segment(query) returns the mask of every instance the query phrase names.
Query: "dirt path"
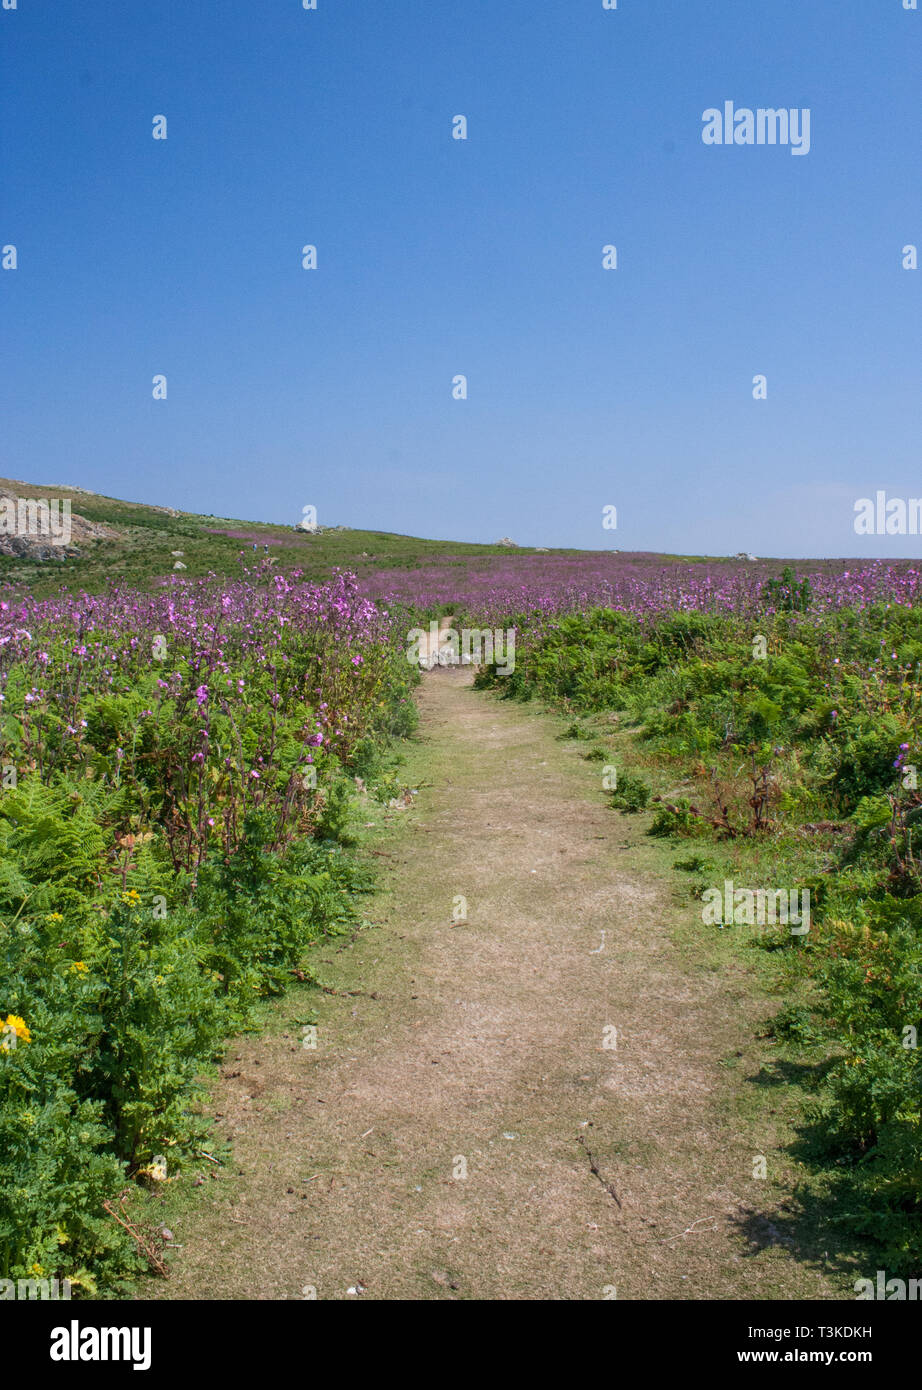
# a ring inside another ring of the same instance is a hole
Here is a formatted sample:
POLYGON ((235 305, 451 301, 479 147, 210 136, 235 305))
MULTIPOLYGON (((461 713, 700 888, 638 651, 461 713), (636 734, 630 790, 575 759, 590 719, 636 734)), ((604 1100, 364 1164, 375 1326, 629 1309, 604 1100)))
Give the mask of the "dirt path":
POLYGON ((171 1279, 150 1292, 156 1297, 274 1299, 371 1297, 389 1299, 490 1298, 651 1298, 823 1298, 836 1294, 814 1264, 795 1253, 764 1213, 776 1198, 752 1176, 753 1132, 731 1104, 740 1083, 720 1062, 748 1047, 760 1003, 739 971, 714 971, 672 944, 679 904, 634 821, 606 807, 598 765, 582 761, 579 746, 555 740, 559 721, 472 691, 470 671, 440 670, 423 681, 421 738, 407 772, 425 784, 413 808, 374 832, 385 883, 369 912, 377 925, 346 948, 323 947, 324 972, 345 994, 322 996, 316 1052, 301 1047, 291 999, 278 1005, 278 1031, 232 1047, 214 1104, 234 1144, 235 1170, 208 1184, 181 1222, 171 1279), (451 923, 457 897, 467 899, 467 922, 451 923))

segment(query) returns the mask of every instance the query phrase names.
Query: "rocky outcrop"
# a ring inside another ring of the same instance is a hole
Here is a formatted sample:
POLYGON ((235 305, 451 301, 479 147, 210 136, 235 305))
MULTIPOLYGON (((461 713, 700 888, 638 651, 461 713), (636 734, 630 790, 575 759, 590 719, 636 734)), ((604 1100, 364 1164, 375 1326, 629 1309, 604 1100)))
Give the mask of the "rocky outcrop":
POLYGON ((0 485, 0 555, 44 562, 80 557, 80 547, 92 542, 117 538, 117 532, 104 524, 90 521, 73 510, 66 516, 62 502, 70 500, 67 489, 34 491, 27 486, 21 493, 6 483, 0 485), (39 504, 43 502, 59 504, 52 511, 50 524, 39 504))

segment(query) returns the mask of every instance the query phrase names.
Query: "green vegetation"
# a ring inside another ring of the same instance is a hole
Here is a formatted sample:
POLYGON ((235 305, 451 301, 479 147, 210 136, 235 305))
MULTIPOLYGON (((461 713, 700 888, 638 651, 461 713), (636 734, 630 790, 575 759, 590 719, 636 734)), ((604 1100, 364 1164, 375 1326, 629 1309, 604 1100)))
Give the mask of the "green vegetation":
POLYGON ((612 792, 612 805, 618 809, 628 813, 635 813, 643 810, 647 807, 651 794, 651 789, 648 783, 640 776, 627 772, 618 775, 617 786, 612 792))
POLYGON ((69 1278, 77 1291, 90 1295, 119 1288, 121 1280, 144 1266, 136 1246, 102 1207, 131 1178, 173 1177, 197 1151, 211 1150, 207 1123, 198 1111, 203 1073, 220 1057, 224 1038, 249 1026, 259 999, 282 991, 300 967, 307 944, 358 919, 353 893, 367 885, 337 846, 305 838, 284 855, 265 850, 266 828, 252 822, 237 854, 208 856, 194 889, 170 868, 156 838, 134 847, 123 890, 121 873, 113 885, 104 830, 118 810, 110 794, 63 780, 50 789, 34 781, 22 793, 6 794, 0 826, 4 870, 2 891, 4 995, 24 1029, 7 1028, 0 1051, 0 1269, 4 1277, 69 1278))
POLYGON ((327 586, 292 585, 259 569, 236 584, 200 582, 152 595, 113 590, 104 597, 3 605, 0 624, 0 1278, 68 1279, 83 1294, 113 1293, 142 1263, 137 1244, 113 1216, 112 1201, 135 1180, 163 1181, 209 1145, 199 1103, 202 1080, 229 1035, 252 1026, 259 1002, 310 976, 303 957, 309 944, 359 921, 356 895, 368 887, 366 874, 348 854, 357 776, 369 796, 393 796, 386 750, 413 727, 412 674, 379 611, 342 577, 327 586))

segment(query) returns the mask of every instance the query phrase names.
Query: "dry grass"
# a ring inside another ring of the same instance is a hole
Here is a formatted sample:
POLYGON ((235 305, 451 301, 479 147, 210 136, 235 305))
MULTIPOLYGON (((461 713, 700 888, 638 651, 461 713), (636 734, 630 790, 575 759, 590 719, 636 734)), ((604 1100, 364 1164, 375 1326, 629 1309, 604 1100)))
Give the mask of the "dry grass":
POLYGON ((730 953, 713 969, 714 946, 687 928, 692 911, 671 886, 664 849, 644 838, 641 818, 617 816, 607 807, 599 769, 583 761, 579 745, 554 739, 560 726, 549 715, 473 693, 468 671, 436 670, 423 682, 421 735, 410 756, 410 784, 427 783, 412 809, 376 827, 368 845, 388 867, 373 912, 377 925, 344 948, 320 947, 325 972, 341 992, 278 1004, 267 1035, 237 1043, 214 1098, 237 1158, 171 1221, 180 1243, 169 1282, 145 1284, 141 1297, 297 1299, 312 1285, 320 1298, 601 1299, 614 1285, 619 1299, 809 1299, 841 1296, 845 1286, 790 1236, 780 1211, 790 1170, 781 1151, 783 1127, 766 1108, 739 1102, 760 1062, 752 1037, 769 1006, 753 967, 730 953), (292 1020, 299 1007, 318 1010, 319 1049, 305 1051, 292 1020), (751 1177, 755 1153, 769 1157, 769 1182, 751 1177), (455 895, 468 899, 468 922, 451 924, 455 895), (602 1045, 608 1025, 618 1029, 617 1051, 602 1045))

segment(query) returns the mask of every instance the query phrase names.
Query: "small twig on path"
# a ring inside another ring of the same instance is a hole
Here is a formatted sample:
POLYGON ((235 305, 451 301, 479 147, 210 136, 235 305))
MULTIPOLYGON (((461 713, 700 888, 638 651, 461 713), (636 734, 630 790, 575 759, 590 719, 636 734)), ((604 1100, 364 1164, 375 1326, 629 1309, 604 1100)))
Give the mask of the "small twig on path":
MULTIPOLYGON (((660 1243, 668 1243, 678 1239, 682 1239, 705 1221, 713 1221, 718 1219, 716 1215, 701 1218, 692 1223, 690 1226, 683 1231, 675 1235, 661 1239, 660 1243)), ((715 1229, 712 1226, 711 1231, 715 1229)))
POLYGON ((594 1157, 589 1149, 584 1137, 580 1134, 578 1141, 584 1149, 587 1155, 589 1161, 590 1171, 595 1175, 606 1190, 616 1203, 620 1210, 622 1208, 622 1204, 613 1184, 607 1181, 601 1173, 594 1157))

